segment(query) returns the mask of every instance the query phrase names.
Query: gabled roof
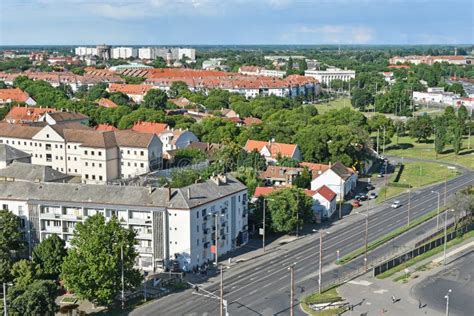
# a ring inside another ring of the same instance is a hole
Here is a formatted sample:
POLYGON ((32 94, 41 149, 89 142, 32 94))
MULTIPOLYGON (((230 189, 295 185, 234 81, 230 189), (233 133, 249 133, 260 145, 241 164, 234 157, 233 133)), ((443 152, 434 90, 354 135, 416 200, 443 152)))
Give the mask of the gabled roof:
POLYGON ((270 153, 272 158, 277 158, 279 154, 283 157, 287 157, 292 158, 298 146, 294 144, 288 144, 273 142, 260 141, 252 140, 247 140, 246 145, 245 143, 244 149, 249 152, 256 150, 260 152, 265 146, 270 153))
POLYGON ((287 177, 291 176, 295 176, 299 174, 303 171, 303 168, 294 167, 274 166, 268 166, 266 170, 261 172, 260 172, 259 176, 262 178, 271 179, 287 179, 287 177))
POLYGON ((10 122, 14 123, 23 122, 32 122, 36 121, 44 114, 50 112, 54 112, 58 110, 51 108, 28 107, 17 106, 12 108, 6 116, 4 120, 10 122))
POLYGON ((165 131, 168 127, 169 126, 165 123, 147 122, 136 122, 133 126, 131 130, 137 132, 144 133, 148 133, 159 134, 165 131))
POLYGON ((100 124, 96 126, 95 130, 100 131, 117 131, 118 129, 112 125, 106 124, 100 124))
POLYGON ((340 162, 336 162, 330 169, 333 171, 340 177, 344 180, 348 179, 354 172, 352 169, 345 166, 340 162))
POLYGON ((281 188, 275 187, 256 187, 255 192, 253 196, 253 197, 258 198, 258 197, 270 195, 271 193, 281 188))
POLYGON ((183 108, 187 106, 191 105, 191 103, 187 98, 183 97, 179 97, 179 98, 172 99, 168 99, 168 101, 174 104, 179 107, 183 108))
POLYGON ((14 180, 21 180, 28 181, 53 182, 62 181, 72 177, 55 170, 49 166, 37 165, 15 161, 4 169, 0 169, 0 177, 16 178, 14 180))
POLYGON ((117 146, 117 142, 115 138, 114 132, 106 132, 91 130, 82 130, 70 129, 66 129, 62 131, 64 136, 67 142, 80 143, 82 147, 103 148, 111 148, 117 146))
POLYGON ((307 162, 301 162, 300 165, 302 167, 306 167, 311 171, 313 180, 314 179, 318 177, 318 176, 330 168, 330 166, 326 164, 313 163, 307 162))
POLYGON ((27 153, 5 144, 0 144, 0 161, 10 162, 11 161, 18 159, 26 158, 31 157, 31 155, 27 153))
POLYGON ((110 108, 116 108, 119 106, 111 100, 106 98, 102 98, 97 102, 98 104, 98 105, 103 107, 110 108))
POLYGON ((140 95, 145 95, 149 90, 153 89, 153 86, 149 85, 141 84, 121 84, 111 83, 108 88, 110 92, 121 92, 125 94, 140 95))
POLYGON ((263 121, 257 118, 253 117, 248 117, 244 119, 244 123, 246 126, 257 125, 258 125, 263 123, 263 121))
POLYGON ((27 93, 18 88, 9 88, 5 89, 0 89, 0 101, 7 102, 14 102, 12 101, 19 102, 25 102, 28 100, 29 96, 27 93))
POLYGON ((65 112, 59 111, 57 112, 47 113, 44 115, 48 115, 57 122, 73 121, 80 120, 84 120, 89 119, 89 117, 83 114, 75 112, 65 112))
POLYGON ((4 123, 0 123, 0 136, 5 137, 17 138, 26 139, 30 139, 39 132, 42 128, 42 127, 29 126, 16 124, 4 123))
POLYGON ((318 193, 324 198, 328 201, 332 201, 336 196, 337 195, 335 192, 325 185, 321 186, 321 187, 314 191, 315 194, 318 193))
POLYGON ((116 142, 118 146, 122 146, 136 148, 147 148, 155 135, 152 133, 144 133, 124 130, 120 131, 121 130, 113 132, 115 133, 116 142))

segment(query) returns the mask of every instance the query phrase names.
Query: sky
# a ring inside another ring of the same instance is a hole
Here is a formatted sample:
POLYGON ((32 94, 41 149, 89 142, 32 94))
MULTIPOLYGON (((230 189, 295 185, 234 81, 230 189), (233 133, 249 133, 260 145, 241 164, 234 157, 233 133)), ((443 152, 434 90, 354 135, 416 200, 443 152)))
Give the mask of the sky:
POLYGON ((323 44, 474 44, 474 0, 0 0, 0 45, 94 45, 104 43, 114 45, 211 45, 298 44, 316 45, 323 44))

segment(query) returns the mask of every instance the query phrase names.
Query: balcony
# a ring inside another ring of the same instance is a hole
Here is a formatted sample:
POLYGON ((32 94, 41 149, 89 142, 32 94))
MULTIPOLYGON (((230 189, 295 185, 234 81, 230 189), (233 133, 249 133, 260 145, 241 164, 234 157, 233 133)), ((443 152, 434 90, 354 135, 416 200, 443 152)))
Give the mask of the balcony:
POLYGON ((41 219, 59 219, 61 218, 61 214, 51 213, 41 213, 40 216, 41 219))
POLYGON ((41 230, 44 232, 51 233, 55 233, 59 234, 63 232, 62 227, 60 226, 43 226, 41 230))
POLYGON ((136 240, 137 239, 142 239, 151 240, 153 236, 151 232, 139 232, 141 231, 137 232, 136 240))
POLYGON ((68 220, 82 220, 82 215, 68 214, 63 214, 62 217, 63 219, 68 220))
POLYGON ((205 235, 209 234, 210 230, 207 228, 203 230, 204 235, 205 235))
POLYGON ((136 246, 136 249, 138 253, 153 253, 153 248, 151 247, 146 247, 136 246))
POLYGON ((132 224, 143 225, 151 225, 152 223, 151 219, 147 218, 129 218, 128 221, 128 223, 134 225, 132 224))
POLYGON ((74 229, 76 228, 72 227, 63 227, 63 233, 69 234, 73 234, 74 233, 74 229))

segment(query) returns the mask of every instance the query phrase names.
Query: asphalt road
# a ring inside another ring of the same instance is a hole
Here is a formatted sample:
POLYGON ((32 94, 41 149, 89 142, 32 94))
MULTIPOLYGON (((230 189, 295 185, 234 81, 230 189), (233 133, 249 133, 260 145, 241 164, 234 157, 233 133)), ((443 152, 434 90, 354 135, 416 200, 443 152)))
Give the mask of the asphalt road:
MULTIPOLYGON (((289 315, 290 300, 289 302, 290 276, 288 270, 289 265, 296 263, 295 276, 296 299, 318 288, 319 233, 314 233, 290 244, 284 249, 269 253, 261 258, 234 266, 227 270, 224 275, 224 295, 229 304, 229 315, 289 315)), ((326 230, 323 239, 323 284, 331 284, 336 280, 363 268, 365 260, 361 257, 343 266, 335 266, 336 253, 339 249, 340 257, 364 245, 365 227, 366 217, 362 214, 354 214, 345 217, 343 221, 326 230)), ((170 295, 146 305, 134 311, 130 315, 218 315, 219 303, 216 299, 195 294, 191 289, 184 292, 170 295)), ((389 208, 390 200, 370 211, 368 241, 377 239, 392 230, 407 224, 407 193, 395 198, 403 203, 399 209, 389 208)), ((434 190, 444 192, 444 183, 411 191, 411 220, 429 212, 437 207, 438 196, 430 192, 434 190)), ((437 226, 435 219, 380 247, 369 254, 369 265, 377 258, 385 257, 400 247, 404 247, 419 235, 424 234, 437 226)), ((474 172, 468 172, 447 182, 447 193, 448 197, 468 185, 474 184, 474 172)), ((204 288, 218 295, 218 283, 205 283, 204 288)), ((295 307, 295 315, 303 314, 298 307, 295 307)))
POLYGON ((433 276, 428 278, 415 286, 412 290, 412 295, 416 298, 427 304, 428 308, 441 312, 445 312, 446 304, 445 296, 450 288, 451 290, 449 311, 451 315, 472 315, 474 310, 474 284, 473 280, 474 276, 474 252, 471 253, 461 258, 451 267, 433 276))

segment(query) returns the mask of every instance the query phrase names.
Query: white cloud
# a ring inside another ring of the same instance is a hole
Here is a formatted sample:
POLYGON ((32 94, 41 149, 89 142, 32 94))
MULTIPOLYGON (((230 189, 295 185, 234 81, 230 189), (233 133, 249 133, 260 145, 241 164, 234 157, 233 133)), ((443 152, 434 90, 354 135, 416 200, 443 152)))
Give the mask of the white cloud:
POLYGON ((375 30, 369 27, 365 26, 357 26, 335 25, 325 25, 321 26, 302 26, 298 28, 297 32, 300 33, 314 34, 318 38, 328 43, 341 44, 365 44, 369 43, 373 41, 375 37, 375 30))

